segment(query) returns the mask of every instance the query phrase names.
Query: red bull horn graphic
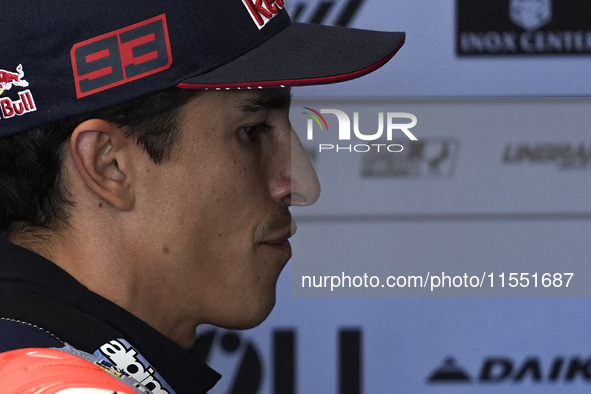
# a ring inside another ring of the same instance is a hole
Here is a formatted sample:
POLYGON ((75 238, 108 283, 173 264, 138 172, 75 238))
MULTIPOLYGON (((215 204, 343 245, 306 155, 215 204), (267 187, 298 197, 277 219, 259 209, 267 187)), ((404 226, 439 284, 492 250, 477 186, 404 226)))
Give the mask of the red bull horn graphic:
POLYGON ((0 69, 0 95, 6 90, 10 90, 13 86, 28 87, 29 85, 27 81, 23 79, 24 75, 22 65, 19 64, 16 69, 17 73, 10 72, 6 70, 0 69))
MULTIPOLYGON (((37 110, 31 91, 28 89, 23 91, 18 92, 19 100, 14 100, 8 97, 0 98, 0 110, 1 118, 8 119, 16 116, 20 116, 37 110)), ((24 79, 24 73, 22 65, 19 64, 16 68, 16 72, 11 72, 0 68, 0 95, 14 87, 28 87, 29 83, 24 79)))

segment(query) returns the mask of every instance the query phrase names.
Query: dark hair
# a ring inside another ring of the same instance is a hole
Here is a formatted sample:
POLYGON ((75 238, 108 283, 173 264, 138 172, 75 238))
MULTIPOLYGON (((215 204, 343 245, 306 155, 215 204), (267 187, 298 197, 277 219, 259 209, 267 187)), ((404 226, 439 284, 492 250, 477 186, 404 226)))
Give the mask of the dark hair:
POLYGON ((69 208, 72 204, 70 196, 62 178, 62 162, 69 138, 76 126, 88 119, 98 118, 111 122, 121 127, 126 127, 126 134, 136 139, 137 143, 142 146, 154 162, 160 163, 169 158, 179 135, 178 119, 183 105, 197 95, 198 91, 173 88, 147 96, 110 108, 82 115, 40 127, 5 138, 0 138, 0 231, 11 238, 35 230, 53 230, 67 221, 69 208))

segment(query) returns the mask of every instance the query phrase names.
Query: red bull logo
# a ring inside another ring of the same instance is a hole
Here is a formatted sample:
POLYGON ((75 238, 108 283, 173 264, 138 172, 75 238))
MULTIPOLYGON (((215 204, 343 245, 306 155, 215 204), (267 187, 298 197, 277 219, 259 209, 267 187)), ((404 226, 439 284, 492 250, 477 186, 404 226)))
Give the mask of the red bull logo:
POLYGON ((263 28, 274 16, 278 14, 280 10, 284 7, 284 0, 242 0, 259 30, 263 28))
POLYGON ((10 90, 14 86, 24 87, 28 87, 29 83, 23 79, 24 75, 23 69, 22 65, 19 64, 16 69, 16 73, 11 72, 6 70, 0 69, 0 95, 6 90, 10 90))
POLYGON ((32 112, 37 110, 31 91, 27 89, 27 90, 18 93, 19 99, 14 101, 9 98, 0 99, 0 112, 5 120, 6 119, 32 112))
MULTIPOLYGON (((20 116, 37 110, 33 96, 30 90, 26 88, 26 90, 18 92, 18 99, 16 100, 6 97, 0 99, 0 117, 4 119, 8 119, 16 116, 20 116)), ((11 72, 0 68, 0 95, 14 86, 21 87, 28 87, 29 83, 24 79, 24 73, 22 65, 19 64, 16 69, 16 72, 11 72)))

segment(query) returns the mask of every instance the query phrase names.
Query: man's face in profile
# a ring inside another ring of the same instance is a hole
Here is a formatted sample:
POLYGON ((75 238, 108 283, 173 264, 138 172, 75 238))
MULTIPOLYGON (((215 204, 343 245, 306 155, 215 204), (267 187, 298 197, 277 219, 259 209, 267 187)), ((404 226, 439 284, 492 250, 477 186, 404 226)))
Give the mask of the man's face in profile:
POLYGON ((199 323, 208 323, 229 328, 247 328, 257 325, 265 319, 275 303, 275 287, 279 274, 291 256, 291 248, 288 239, 296 229, 288 209, 290 205, 309 205, 319 197, 319 187, 317 177, 291 128, 288 116, 290 97, 289 88, 252 91, 204 91, 184 107, 180 121, 181 136, 171 159, 163 164, 153 165, 145 161, 149 194, 136 197, 136 201, 152 205, 153 217, 147 218, 152 224, 142 236, 150 239, 149 264, 150 275, 159 275, 163 287, 167 286, 167 300, 177 311, 174 316, 191 316, 199 323))

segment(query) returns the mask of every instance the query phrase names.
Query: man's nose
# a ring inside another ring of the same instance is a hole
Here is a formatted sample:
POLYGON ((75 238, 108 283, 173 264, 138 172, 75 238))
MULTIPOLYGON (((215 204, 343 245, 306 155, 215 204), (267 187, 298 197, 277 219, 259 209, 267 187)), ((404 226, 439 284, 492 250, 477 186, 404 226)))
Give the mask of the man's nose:
POLYGON ((320 184, 316 173, 305 151, 299 138, 292 128, 291 135, 291 205, 296 206, 307 206, 316 202, 320 194, 320 184))

